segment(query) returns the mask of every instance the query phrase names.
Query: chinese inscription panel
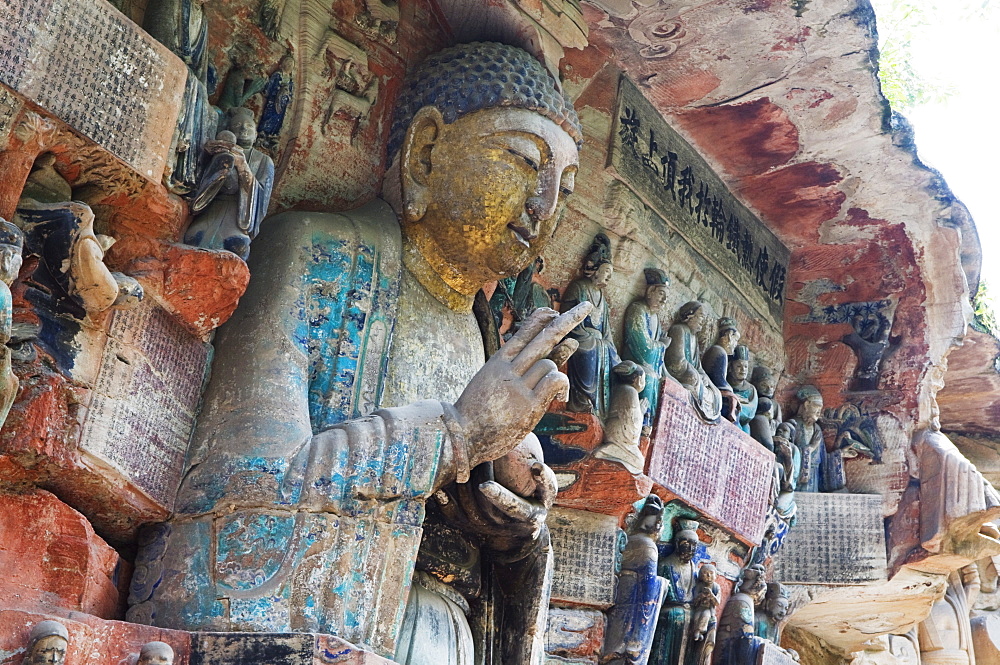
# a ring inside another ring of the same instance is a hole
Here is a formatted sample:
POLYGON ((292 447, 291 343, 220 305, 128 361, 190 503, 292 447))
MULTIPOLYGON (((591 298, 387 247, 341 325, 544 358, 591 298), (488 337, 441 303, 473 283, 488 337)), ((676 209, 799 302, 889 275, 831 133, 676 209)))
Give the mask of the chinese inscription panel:
POLYGON ((551 597, 555 600, 605 608, 613 604, 620 543, 616 517, 565 508, 554 508, 549 511, 547 522, 551 535, 554 560, 554 570, 551 597))
POLYGON ((109 461, 155 500, 170 508, 183 471, 184 458, 195 422, 198 405, 209 362, 209 345, 190 335, 162 309, 144 305, 132 311, 118 311, 114 315, 83 428, 81 447, 109 461))
POLYGON ((13 37, 0 46, 0 81, 41 106, 146 176, 158 179, 163 169, 184 84, 185 68, 175 56, 103 0, 11 0, 0 14, 0 32, 13 37))
POLYGON ((862 584, 886 579, 886 553, 881 495, 818 493, 797 492, 797 522, 790 532, 784 547, 775 559, 775 578, 790 583, 837 584, 862 584))
POLYGON ((761 220, 737 199, 696 150, 664 121, 661 115, 628 78, 623 76, 620 81, 615 126, 611 137, 610 163, 625 182, 702 255, 725 275, 762 315, 770 316, 777 328, 781 328, 783 306, 789 251, 761 220))

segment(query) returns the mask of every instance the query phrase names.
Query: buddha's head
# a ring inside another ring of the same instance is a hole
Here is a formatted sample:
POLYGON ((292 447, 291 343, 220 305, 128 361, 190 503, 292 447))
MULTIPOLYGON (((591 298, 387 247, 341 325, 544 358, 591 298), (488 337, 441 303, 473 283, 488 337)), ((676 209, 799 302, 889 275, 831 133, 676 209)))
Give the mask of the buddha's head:
POLYGON ((573 191, 582 131, 575 111, 545 67, 522 49, 496 43, 470 43, 446 49, 428 58, 408 79, 399 99, 388 146, 390 165, 383 194, 401 216, 408 266, 435 296, 457 310, 470 304, 472 295, 487 281, 518 274, 539 255, 554 232, 566 196, 573 191))

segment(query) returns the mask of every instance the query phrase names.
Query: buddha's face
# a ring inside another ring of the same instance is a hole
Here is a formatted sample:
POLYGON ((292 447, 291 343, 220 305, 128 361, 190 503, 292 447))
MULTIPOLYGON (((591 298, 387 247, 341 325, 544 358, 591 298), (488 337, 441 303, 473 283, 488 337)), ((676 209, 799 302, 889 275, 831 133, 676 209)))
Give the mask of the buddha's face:
POLYGON ((536 112, 515 108, 493 108, 476 111, 445 125, 439 110, 427 106, 416 114, 408 131, 401 156, 400 174, 403 202, 404 234, 419 247, 420 253, 438 275, 450 284, 463 281, 476 284, 476 290, 485 281, 518 274, 539 255, 553 234, 565 197, 573 190, 579 155, 574 140, 554 122, 536 112))
POLYGON ((66 640, 60 636, 56 635, 52 635, 39 639, 32 648, 28 661, 29 665, 62 665, 65 659, 67 644, 66 640))

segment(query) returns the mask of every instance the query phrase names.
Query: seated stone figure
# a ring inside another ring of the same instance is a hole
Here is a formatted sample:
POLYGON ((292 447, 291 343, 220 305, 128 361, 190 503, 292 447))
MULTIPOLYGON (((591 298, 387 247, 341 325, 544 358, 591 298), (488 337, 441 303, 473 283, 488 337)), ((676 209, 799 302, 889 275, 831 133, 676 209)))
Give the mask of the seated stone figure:
MULTIPOLYGON (((218 331, 212 373, 172 520, 145 533, 131 590, 129 620, 188 630, 311 631, 334 634, 392 658, 404 623, 420 623, 419 608, 406 608, 429 497, 441 514, 454 502, 476 518, 471 540, 494 559, 491 575, 497 586, 468 591, 478 606, 487 605, 502 624, 491 644, 475 643, 465 611, 470 599, 424 570, 436 607, 456 621, 452 640, 407 643, 409 663, 459 663, 474 648, 501 654, 504 665, 536 662, 542 653, 550 559, 543 514, 555 491, 552 474, 534 474, 541 488, 525 497, 501 485, 488 464, 510 452, 527 436, 555 396, 566 397, 568 381, 545 356, 592 310, 588 302, 562 315, 540 308, 485 365, 483 340, 472 310, 474 296, 485 282, 517 274, 539 254, 555 228, 564 196, 572 191, 582 134, 574 111, 544 67, 523 50, 498 44, 480 43, 452 47, 426 60, 401 92, 391 134, 382 200, 347 213, 285 213, 269 221, 261 235, 269 250, 252 255, 250 285, 233 318, 218 331)), ((427 637, 432 629, 418 625, 409 635, 427 637)))
POLYGON ((717 421, 722 413, 722 397, 719 390, 702 367, 702 357, 697 336, 704 328, 706 317, 704 306, 700 302, 692 301, 682 306, 678 312, 675 322, 668 331, 672 343, 667 347, 665 357, 666 367, 670 374, 691 393, 692 403, 702 417, 711 422, 717 421))

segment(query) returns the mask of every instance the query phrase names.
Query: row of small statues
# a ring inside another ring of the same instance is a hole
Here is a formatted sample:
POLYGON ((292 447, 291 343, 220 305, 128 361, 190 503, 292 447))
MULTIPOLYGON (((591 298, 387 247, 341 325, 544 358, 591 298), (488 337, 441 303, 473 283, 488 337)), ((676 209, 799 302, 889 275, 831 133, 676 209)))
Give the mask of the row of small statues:
POLYGON ((645 665, 648 661, 676 665, 710 665, 718 642, 722 663, 753 663, 763 642, 779 643, 781 630, 788 611, 789 596, 786 588, 778 582, 766 583, 763 565, 749 565, 744 570, 738 585, 718 620, 717 609, 722 599, 716 566, 708 561, 698 565, 698 522, 679 518, 672 543, 673 551, 665 557, 659 558, 658 541, 663 524, 664 505, 657 495, 649 495, 632 526, 623 557, 614 606, 609 613, 605 642, 601 660, 602 665, 645 665))
MULTIPOLYGON (((23 665, 63 665, 69 646, 69 634, 67 629, 62 623, 52 620, 45 620, 36 624, 30 632, 27 648, 27 653, 23 661, 23 665)), ((136 660, 136 665, 172 665, 174 658, 174 651, 170 645, 159 641, 151 641, 142 646, 136 660)))
MULTIPOLYGON (((797 394, 800 405, 794 418, 783 422, 781 406, 774 399, 777 382, 773 373, 763 365, 753 366, 750 348, 738 344, 741 334, 734 318, 719 318, 716 342, 702 354, 698 339, 708 323, 708 312, 703 304, 694 300, 681 306, 668 330, 663 328, 659 316, 667 300, 668 278, 663 269, 646 268, 646 293, 626 308, 624 324, 624 346, 620 356, 611 334, 610 309, 605 290, 613 273, 609 239, 603 234, 598 234, 583 264, 582 275, 568 286, 560 303, 564 312, 584 301, 594 305, 590 315, 569 334, 579 345, 566 364, 571 387, 567 409, 576 412, 595 413, 604 424, 604 442, 594 456, 620 462, 632 473, 642 473, 645 461, 639 447, 641 436, 648 436, 658 408, 662 380, 675 380, 687 390, 699 415, 713 423, 723 416, 777 455, 780 492, 803 491, 837 491, 844 487, 843 466, 840 450, 828 451, 819 422, 823 409, 822 395, 812 386, 801 387, 797 394)), ((538 303, 523 297, 512 302, 530 310, 538 303)))

